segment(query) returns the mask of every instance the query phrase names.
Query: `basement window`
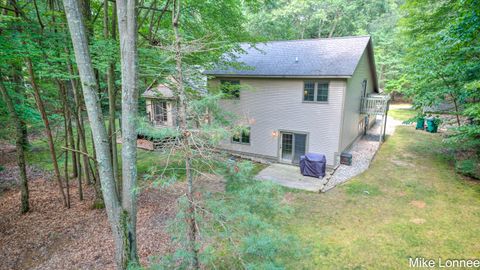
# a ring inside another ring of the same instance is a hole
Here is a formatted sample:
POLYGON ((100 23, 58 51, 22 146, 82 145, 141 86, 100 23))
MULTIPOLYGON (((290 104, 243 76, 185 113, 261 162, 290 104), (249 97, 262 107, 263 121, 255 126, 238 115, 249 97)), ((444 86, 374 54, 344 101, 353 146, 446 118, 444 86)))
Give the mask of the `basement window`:
POLYGON ((250 144, 250 128, 246 129, 248 130, 244 130, 239 133, 240 134, 235 134, 232 138, 232 142, 235 143, 246 144, 250 144))

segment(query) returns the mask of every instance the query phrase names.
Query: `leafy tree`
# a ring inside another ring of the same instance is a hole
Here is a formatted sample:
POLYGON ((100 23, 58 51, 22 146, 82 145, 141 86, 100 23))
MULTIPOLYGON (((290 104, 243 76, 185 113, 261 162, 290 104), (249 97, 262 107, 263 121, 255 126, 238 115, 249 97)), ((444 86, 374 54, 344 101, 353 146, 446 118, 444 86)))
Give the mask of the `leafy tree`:
POLYGON ((387 92, 400 91, 406 83, 403 72, 404 64, 401 60, 403 56, 406 44, 403 39, 399 37, 399 31, 397 24, 402 15, 399 7, 403 4, 403 0, 350 1, 342 0, 331 0, 325 1, 303 0, 297 1, 285 0, 267 1, 263 6, 250 8, 247 14, 248 19, 247 28, 252 34, 265 41, 278 40, 337 37, 355 35, 371 35, 373 38, 377 68, 381 88, 387 92))
POLYGON ((302 0, 296 1, 288 0, 267 1, 269 2, 259 8, 250 9, 248 15, 249 19, 248 28, 253 34, 266 38, 264 40, 332 37, 352 35, 360 35, 370 33, 370 27, 374 21, 378 18, 391 13, 395 10, 399 4, 397 1, 389 0, 365 1, 330 0, 326 1, 302 0))
POLYGON ((416 107, 419 108, 445 101, 454 103, 454 112, 457 117, 457 127, 446 141, 454 144, 457 149, 463 151, 477 149, 473 151, 474 159, 473 163, 478 164, 480 138, 479 133, 479 98, 480 62, 480 42, 478 38, 480 31, 480 2, 473 0, 459 0, 455 1, 407 1, 403 8, 406 15, 400 21, 402 36, 410 46, 406 50, 406 54, 403 60, 408 83, 405 93, 412 97, 416 107), (461 126, 460 114, 470 117, 470 124, 461 126))

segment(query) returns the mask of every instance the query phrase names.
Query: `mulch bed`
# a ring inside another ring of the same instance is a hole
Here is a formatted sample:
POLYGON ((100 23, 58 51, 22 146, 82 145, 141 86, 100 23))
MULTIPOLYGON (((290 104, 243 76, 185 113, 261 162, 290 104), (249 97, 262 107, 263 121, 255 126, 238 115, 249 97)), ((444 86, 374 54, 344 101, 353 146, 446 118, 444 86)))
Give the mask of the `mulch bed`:
MULTIPOLYGON (((24 215, 19 214, 20 204, 20 193, 16 185, 0 193, 0 269, 114 269, 114 252, 113 241, 105 210, 91 209, 94 198, 93 188, 84 186, 84 201, 79 201, 76 183, 72 180, 71 195, 71 209, 64 208, 61 202, 56 184, 50 174, 29 170, 29 182, 31 211, 24 215)), ((184 190, 184 183, 177 183, 175 188, 164 190, 144 189, 139 197, 137 224, 137 234, 139 254, 142 265, 147 265, 149 257, 163 254, 172 250, 171 243, 165 229, 166 221, 175 215, 176 209, 176 200, 184 190)), ((14 159, 5 157, 0 158, 0 162, 5 168, 1 175, 8 175, 9 183, 15 174, 14 159)))
MULTIPOLYGON (((19 212, 20 193, 15 188, 6 192, 0 198, 0 254, 0 269, 114 269, 113 259, 114 253, 113 240, 105 211, 90 209, 95 195, 90 187, 86 189, 84 202, 78 201, 77 187, 72 187, 72 205, 69 210, 63 207, 54 182, 42 179, 30 183, 31 211, 23 216, 19 212)), ((169 238, 165 231, 166 220, 175 214, 176 200, 179 194, 147 189, 140 194, 137 221, 137 231, 139 255, 143 265, 148 264, 148 257, 162 254, 171 250, 169 238)))
MULTIPOLYGON (((114 269, 114 249, 110 226, 104 209, 92 209, 95 194, 92 186, 83 185, 84 200, 79 202, 77 180, 70 179, 71 208, 67 209, 63 206, 53 174, 27 164, 30 195, 30 212, 24 215, 20 214, 20 192, 18 186, 18 170, 16 163, 14 146, 0 142, 0 164, 4 169, 0 173, 0 270, 7 269, 114 269)), ((162 190, 150 188, 142 189, 138 198, 137 231, 138 249, 141 265, 149 266, 150 258, 173 252, 174 247, 166 230, 168 220, 174 217, 177 211, 177 199, 186 193, 186 182, 178 182, 162 190)), ((196 191, 225 192, 225 181, 220 177, 209 173, 196 180, 196 191)))

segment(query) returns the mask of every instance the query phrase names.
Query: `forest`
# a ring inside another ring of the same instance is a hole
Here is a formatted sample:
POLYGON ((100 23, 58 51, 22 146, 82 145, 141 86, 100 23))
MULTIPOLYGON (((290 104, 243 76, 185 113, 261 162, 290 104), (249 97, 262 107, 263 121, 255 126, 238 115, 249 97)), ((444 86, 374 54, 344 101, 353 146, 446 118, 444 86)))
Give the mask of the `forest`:
MULTIPOLYGON (((91 246, 62 263, 63 257, 51 262, 53 268, 104 269, 292 269, 292 260, 302 261, 310 252, 295 235, 282 227, 282 220, 292 218, 293 208, 285 198, 287 191, 273 184, 253 180, 263 165, 245 161, 234 162, 227 153, 218 152, 216 146, 221 140, 246 131, 244 127, 235 125, 235 116, 221 109, 222 92, 204 85, 203 71, 218 63, 224 55, 241 51, 240 43, 256 44, 268 41, 326 38, 365 35, 372 36, 379 87, 385 92, 411 103, 416 114, 406 122, 413 122, 429 113, 426 109, 445 103, 454 104, 448 112, 455 122, 443 136, 440 146, 449 157, 457 173, 480 179, 480 0, 359 0, 248 0, 244 1, 164 0, 0 0, 0 151, 0 198, 12 190, 19 194, 0 204, 2 208, 15 207, 15 215, 0 217, 0 229, 13 220, 20 226, 35 226, 35 220, 55 219, 91 227, 92 236, 108 243, 109 250, 98 250, 92 255, 91 246), (169 83, 179 101, 178 129, 155 129, 148 125, 145 101, 139 94, 158 83, 169 83), (174 138, 161 153, 152 154, 137 148, 138 134, 159 140, 174 138), (225 192, 218 192, 209 179, 224 178, 225 192), (42 196, 54 196, 46 210, 37 204, 42 196), (139 226, 152 214, 159 225, 139 226), (83 216, 90 216, 89 225, 79 219, 83 216)), ((0 252, 0 258, 14 256, 1 262, 0 269, 33 269, 36 265, 23 259, 23 243, 18 243, 17 250, 0 252)), ((39 245, 33 247, 44 261, 50 256, 41 253, 39 245)))

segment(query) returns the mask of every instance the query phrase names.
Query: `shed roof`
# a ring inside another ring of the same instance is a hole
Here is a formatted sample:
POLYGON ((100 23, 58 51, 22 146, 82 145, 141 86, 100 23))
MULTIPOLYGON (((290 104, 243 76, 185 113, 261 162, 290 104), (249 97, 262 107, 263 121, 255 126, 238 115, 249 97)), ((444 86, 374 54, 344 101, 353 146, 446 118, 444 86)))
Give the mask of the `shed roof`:
POLYGON ((372 45, 370 36, 355 36, 351 37, 326 38, 302 40, 282 41, 275 41, 257 44, 253 46, 246 43, 240 44, 244 53, 234 53, 233 57, 223 56, 223 62, 236 62, 245 67, 234 67, 226 65, 219 65, 215 68, 204 72, 208 75, 220 76, 255 77, 342 77, 347 78, 353 75, 356 68, 363 53, 367 50, 370 64, 372 68, 372 73, 376 85, 376 76, 372 45))
POLYGON ((146 90, 142 95, 142 97, 148 98, 167 99, 175 99, 175 96, 173 92, 167 85, 163 84, 158 84, 157 87, 151 87, 146 90))

